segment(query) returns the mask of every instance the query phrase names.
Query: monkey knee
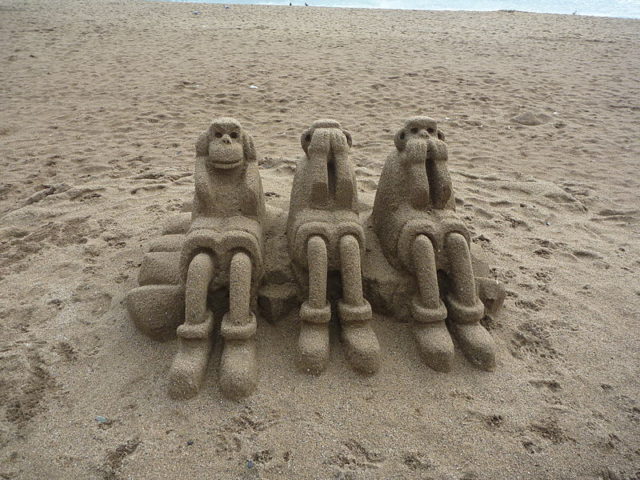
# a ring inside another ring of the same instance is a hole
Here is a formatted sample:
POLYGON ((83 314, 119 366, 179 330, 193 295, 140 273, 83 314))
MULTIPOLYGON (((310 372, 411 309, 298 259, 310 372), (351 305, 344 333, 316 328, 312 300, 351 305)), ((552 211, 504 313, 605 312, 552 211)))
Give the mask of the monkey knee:
POLYGON ((340 249, 344 254, 353 255, 359 255, 360 251, 360 245, 358 240, 355 236, 351 235, 345 235, 340 238, 340 249))
POLYGON ((461 233, 453 232, 446 235, 445 244, 448 251, 454 253, 463 253, 468 251, 469 247, 466 239, 461 233))
POLYGON ((326 263, 327 261, 327 248, 325 240, 320 236, 314 234, 307 242, 307 255, 309 263, 315 263, 319 262, 326 263))
POLYGON ((248 252, 242 250, 233 254, 230 263, 230 282, 250 282, 252 274, 252 264, 251 257, 248 252))
POLYGON ((430 258, 435 256, 435 252, 433 244, 431 240, 428 236, 423 234, 418 234, 413 243, 414 256, 426 256, 430 258))
POLYGON ((194 256, 189 264, 188 277, 209 277, 209 278, 213 275, 214 265, 214 260, 212 254, 205 252, 201 252, 194 256))

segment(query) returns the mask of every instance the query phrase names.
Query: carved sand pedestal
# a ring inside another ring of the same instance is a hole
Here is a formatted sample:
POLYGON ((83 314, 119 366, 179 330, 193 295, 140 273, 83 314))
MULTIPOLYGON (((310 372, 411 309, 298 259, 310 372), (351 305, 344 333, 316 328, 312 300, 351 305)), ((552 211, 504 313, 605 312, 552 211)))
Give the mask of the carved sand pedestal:
POLYGON ((338 274, 342 287, 342 296, 337 302, 337 313, 341 328, 341 335, 348 359, 353 368, 363 373, 372 373, 378 370, 380 351, 378 340, 371 326, 372 310, 363 293, 361 260, 365 250, 364 232, 359 220, 358 209, 357 187, 354 170, 349 158, 351 135, 342 129, 339 123, 333 120, 317 120, 300 138, 305 155, 298 163, 292 187, 287 233, 290 254, 300 282, 307 294, 300 308, 300 332, 298 344, 299 362, 304 371, 318 373, 325 369, 329 356, 329 327, 332 311, 327 295, 328 280, 331 274, 338 274))
POLYGON ((490 277, 487 264, 471 254, 468 230, 455 216, 453 192, 446 165, 447 155, 444 137, 433 120, 423 117, 409 120, 396 136, 396 147, 385 164, 373 207, 358 203, 354 171, 348 159, 351 137, 333 120, 316 121, 301 137, 305 155, 299 162, 292 188, 290 212, 265 207, 252 141, 234 119, 219 119, 198 139, 197 147, 194 200, 189 212, 169 218, 160 237, 150 243, 139 273, 139 286, 127 294, 126 305, 133 323, 146 335, 160 341, 178 337, 178 350, 170 372, 170 394, 180 399, 196 395, 204 377, 217 321, 221 319, 220 332, 224 342, 219 381, 224 394, 235 399, 253 392, 257 381, 255 338, 257 309, 260 317, 274 324, 294 309, 299 309, 299 361, 304 370, 319 374, 327 364, 329 353, 329 323, 333 315, 339 320, 349 363, 358 371, 373 373, 381 361, 378 341, 370 325, 371 309, 391 319, 410 322, 422 356, 430 367, 444 371, 450 369, 453 353, 452 337, 470 360, 485 370, 494 367, 493 341, 479 320, 498 312, 505 298, 504 288, 490 277), (338 298, 333 310, 329 304, 332 296, 338 298))

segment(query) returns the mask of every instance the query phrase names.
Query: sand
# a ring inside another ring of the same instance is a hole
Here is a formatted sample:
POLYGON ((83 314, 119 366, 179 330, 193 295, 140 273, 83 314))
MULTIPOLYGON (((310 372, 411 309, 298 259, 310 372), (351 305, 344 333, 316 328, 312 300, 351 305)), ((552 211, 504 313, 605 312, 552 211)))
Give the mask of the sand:
POLYGON ((0 0, 0 479, 254 479, 636 479, 640 477, 640 182, 638 172, 640 121, 640 22, 629 20, 503 12, 487 13, 393 11, 149 3, 138 1, 0 0), (491 374, 474 368, 457 352, 452 373, 437 373, 423 366, 407 324, 376 315, 373 325, 382 346, 382 368, 370 378, 352 372, 336 339, 327 371, 315 378, 295 369, 296 314, 272 324, 259 320, 258 337, 261 377, 256 395, 237 403, 222 398, 217 383, 218 344, 201 394, 183 403, 167 396, 167 373, 177 344, 152 342, 134 328, 121 301, 135 285, 145 245, 193 194, 194 143, 213 117, 235 116, 254 136, 268 207, 286 209, 302 131, 316 118, 334 118, 352 133, 360 199, 371 204, 384 160, 393 147, 393 135, 407 117, 426 114, 438 120, 449 144, 449 164, 461 214, 472 230, 473 248, 485 256, 508 292, 504 310, 488 324, 497 345, 497 370, 491 374))

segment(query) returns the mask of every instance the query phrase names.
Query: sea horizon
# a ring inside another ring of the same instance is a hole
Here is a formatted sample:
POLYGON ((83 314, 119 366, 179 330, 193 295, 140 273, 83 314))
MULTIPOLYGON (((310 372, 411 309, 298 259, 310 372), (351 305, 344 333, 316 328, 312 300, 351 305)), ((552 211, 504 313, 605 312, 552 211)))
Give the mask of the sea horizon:
MULTIPOLYGON (((318 7, 413 10, 446 11, 513 11, 533 13, 577 15, 633 19, 640 19, 640 0, 590 0, 583 2, 575 0, 528 0, 524 1, 506 0, 401 0, 397 1, 383 0, 297 0, 290 2, 295 6, 304 6, 306 2, 309 6, 318 7)), ((204 3, 234 5, 273 5, 288 6, 290 1, 280 1, 268 0, 264 1, 238 0, 228 2, 216 0, 165 0, 180 3, 204 3)))

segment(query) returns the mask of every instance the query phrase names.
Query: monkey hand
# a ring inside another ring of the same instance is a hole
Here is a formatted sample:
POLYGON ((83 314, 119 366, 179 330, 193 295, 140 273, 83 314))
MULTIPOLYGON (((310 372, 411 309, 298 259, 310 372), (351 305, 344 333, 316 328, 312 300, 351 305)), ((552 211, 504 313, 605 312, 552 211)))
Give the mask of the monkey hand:
POLYGON ((407 143, 402 153, 405 161, 406 165, 419 163, 424 165, 426 160, 429 149, 429 143, 421 139, 410 139, 407 143))
POLYGON ((432 138, 427 139, 427 151, 428 149, 427 157, 429 160, 436 161, 447 161, 448 155, 446 143, 438 139, 432 138))
POLYGON ((405 174, 404 188, 406 188, 409 193, 408 197, 413 208, 420 210, 428 209, 430 204, 430 187, 425 166, 427 158, 428 146, 426 141, 418 139, 408 141, 405 148, 401 154, 402 156, 401 161, 405 174))
POLYGON ((448 156, 446 144, 441 140, 429 138, 428 142, 427 169, 431 194, 432 207, 435 209, 444 209, 451 198, 452 192, 452 185, 447 166, 447 162, 448 156))

